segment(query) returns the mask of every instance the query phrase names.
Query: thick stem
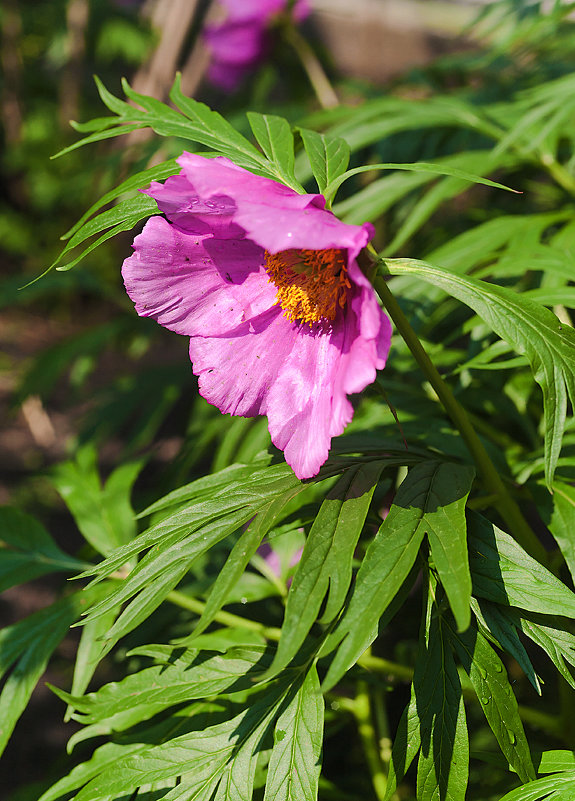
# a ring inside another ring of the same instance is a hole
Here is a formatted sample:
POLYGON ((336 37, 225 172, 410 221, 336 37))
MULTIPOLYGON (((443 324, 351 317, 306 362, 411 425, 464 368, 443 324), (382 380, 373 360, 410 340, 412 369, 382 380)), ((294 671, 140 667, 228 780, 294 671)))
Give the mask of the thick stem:
POLYGON ((374 287, 399 332, 403 338, 423 373, 432 386, 445 410, 460 433, 474 461, 487 493, 495 495, 494 506, 506 523, 517 542, 532 556, 543 564, 547 563, 547 553, 524 518, 518 506, 510 495, 463 408, 456 399, 447 383, 443 379, 425 351, 421 343, 384 279, 380 275, 374 279, 374 287))

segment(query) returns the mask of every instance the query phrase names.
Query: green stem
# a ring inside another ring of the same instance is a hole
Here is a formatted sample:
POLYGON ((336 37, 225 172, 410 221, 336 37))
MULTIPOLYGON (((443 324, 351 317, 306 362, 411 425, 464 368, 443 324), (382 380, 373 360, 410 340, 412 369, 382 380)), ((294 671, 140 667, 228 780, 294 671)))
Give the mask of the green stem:
MULTIPOLYGON (((257 633, 269 640, 279 641, 280 637, 280 629, 273 627, 268 627, 256 621, 223 611, 219 611, 214 617, 215 621, 225 626, 232 628, 243 628, 257 633)), ((191 597, 180 591, 174 590, 166 595, 166 600, 180 607, 201 615, 206 607, 205 603, 197 599, 191 597)))
POLYGON ((372 719, 369 686, 365 681, 359 681, 357 685, 357 692, 353 706, 353 710, 364 752, 376 798, 381 801, 385 798, 387 786, 387 776, 380 752, 377 734, 372 719))
MULTIPOLYGON (((370 672, 379 674, 391 679, 409 682, 413 679, 413 668, 378 657, 366 652, 357 660, 357 665, 370 672)), ((281 633, 280 629, 273 627, 268 627, 256 621, 223 611, 219 611, 215 617, 215 621, 231 628, 243 628, 255 632, 272 641, 279 641, 281 633)), ((554 716, 523 706, 519 706, 519 712, 522 720, 555 736, 561 737, 560 723, 554 716)), ((166 595, 166 600, 180 607, 200 615, 204 611, 206 604, 181 592, 175 590, 166 595)), ((469 700, 477 700, 474 688, 466 675, 461 675, 462 688, 465 695, 469 700)), ((360 713, 365 721, 365 707, 360 713)), ((381 754, 377 759, 381 763, 381 754)), ((344 702, 343 698, 338 701, 344 702)), ((364 732, 368 733, 365 727, 364 732)))
POLYGON ((575 179, 551 154, 540 154, 540 162, 554 180, 564 189, 571 194, 575 196, 575 179))
POLYGON ((443 379, 425 351, 421 343, 384 279, 380 275, 374 279, 374 287, 399 332, 403 338, 423 373, 433 388, 447 413, 460 433, 472 456, 487 492, 495 496, 494 506, 506 523, 517 542, 531 555, 543 564, 547 562, 547 553, 524 518, 518 506, 510 495, 463 408, 456 399, 451 389, 443 379))
MULTIPOLYGON (((381 674, 389 678, 395 678, 407 681, 411 681, 413 677, 413 669, 409 667, 390 662, 375 656, 365 654, 357 661, 359 665, 371 672, 381 674)), ((521 718, 524 722, 559 738, 562 738, 561 723, 557 717, 523 705, 518 705, 518 711, 521 718)), ((478 702, 477 695, 469 677, 461 670, 459 674, 462 690, 465 698, 469 701, 478 702)))
POLYGON ((339 99, 320 62, 310 45, 290 21, 285 25, 285 37, 296 53, 304 69, 313 88, 319 103, 325 109, 332 108, 339 105, 339 99))

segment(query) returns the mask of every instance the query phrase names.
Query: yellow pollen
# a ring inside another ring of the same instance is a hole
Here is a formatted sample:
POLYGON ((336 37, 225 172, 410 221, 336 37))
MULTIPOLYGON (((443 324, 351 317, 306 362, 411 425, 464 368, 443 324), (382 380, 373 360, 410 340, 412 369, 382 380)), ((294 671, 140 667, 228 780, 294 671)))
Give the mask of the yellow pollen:
POLYGON ((275 254, 265 253, 265 268, 272 282, 277 288, 276 298, 282 309, 285 317, 292 322, 300 322, 311 325, 322 320, 334 321, 338 308, 344 308, 347 298, 347 292, 351 287, 347 272, 346 258, 343 251, 338 249, 327 249, 323 250, 287 250, 275 254))

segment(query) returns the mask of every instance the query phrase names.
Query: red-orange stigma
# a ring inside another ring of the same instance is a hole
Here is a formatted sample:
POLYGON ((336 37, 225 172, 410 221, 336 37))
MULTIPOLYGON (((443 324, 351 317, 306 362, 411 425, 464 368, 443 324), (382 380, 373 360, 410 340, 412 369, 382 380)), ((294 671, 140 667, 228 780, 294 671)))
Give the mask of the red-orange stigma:
POLYGON ((277 288, 277 300, 288 320, 311 325, 322 320, 334 321, 338 308, 344 308, 351 285, 348 277, 346 259, 343 251, 338 249, 326 249, 324 250, 288 250, 275 254, 265 253, 265 268, 272 282, 277 288))

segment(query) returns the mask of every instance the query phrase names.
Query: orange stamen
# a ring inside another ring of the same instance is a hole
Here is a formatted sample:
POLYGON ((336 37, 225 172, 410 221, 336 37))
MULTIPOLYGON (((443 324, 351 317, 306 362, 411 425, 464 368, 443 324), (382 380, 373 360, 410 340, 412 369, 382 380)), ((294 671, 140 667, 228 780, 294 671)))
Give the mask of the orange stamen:
POLYGON ((343 251, 338 249, 326 249, 324 250, 288 250, 275 254, 265 253, 265 268, 272 282, 277 288, 277 300, 288 320, 311 325, 322 320, 334 321, 338 308, 345 308, 347 293, 351 286, 347 273, 346 259, 343 251))

